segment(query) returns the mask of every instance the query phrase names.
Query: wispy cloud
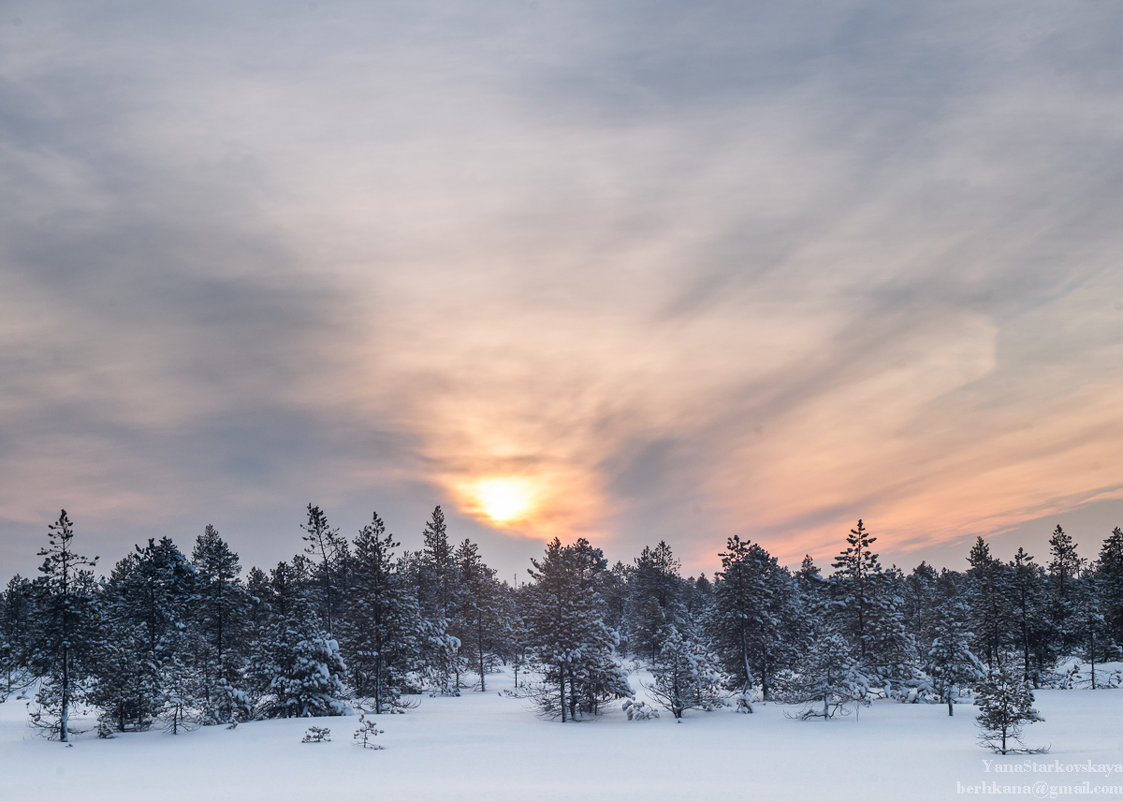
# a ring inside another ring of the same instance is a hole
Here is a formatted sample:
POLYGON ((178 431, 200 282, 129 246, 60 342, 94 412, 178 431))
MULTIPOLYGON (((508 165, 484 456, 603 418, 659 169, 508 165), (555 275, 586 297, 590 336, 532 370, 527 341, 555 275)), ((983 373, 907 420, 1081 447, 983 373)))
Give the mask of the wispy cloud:
POLYGON ((515 475, 537 487, 538 512, 506 533, 590 535, 620 558, 664 537, 700 568, 735 530, 791 560, 807 550, 826 557, 859 515, 867 518, 889 552, 925 548, 1092 504, 1120 512, 1123 274, 1119 271, 1123 129, 1123 63, 1110 36, 1122 20, 1110 4, 1021 3, 916 7, 878 2, 835 4, 493 4, 471 11, 441 4, 254 4, 100 10, 76 3, 9 4, 0 25, 0 173, 10 201, 0 206, 0 464, 4 562, 31 552, 54 508, 65 503, 115 550, 157 525, 190 532, 212 519, 270 559, 292 550, 300 507, 313 499, 358 525, 374 505, 396 511, 406 534, 427 505, 447 503, 462 530, 520 554, 473 515, 468 486, 480 479, 515 475))

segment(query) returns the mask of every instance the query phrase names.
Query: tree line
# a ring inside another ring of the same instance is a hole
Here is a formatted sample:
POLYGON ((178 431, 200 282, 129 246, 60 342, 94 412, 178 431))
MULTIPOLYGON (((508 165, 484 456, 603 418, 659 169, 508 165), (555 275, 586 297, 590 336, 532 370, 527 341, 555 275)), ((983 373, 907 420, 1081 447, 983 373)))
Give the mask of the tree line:
MULTIPOLYGON (((588 540, 550 541, 518 587, 499 581, 468 538, 454 546, 439 506, 424 526, 422 549, 404 552, 377 514, 351 539, 342 536, 319 507, 310 504, 302 525, 304 551, 272 568, 243 570, 238 555, 209 524, 187 555, 167 536, 137 546, 103 578, 95 578, 96 561, 75 551, 73 525, 65 509, 50 526, 37 578, 13 577, 0 595, 0 692, 34 689, 30 722, 67 742, 74 708, 96 708, 101 736, 163 725, 170 730, 259 719, 405 711, 417 694, 486 691, 488 678, 502 663, 514 670, 515 692, 533 698, 541 714, 564 721, 597 715, 613 700, 635 698, 626 665, 630 659, 645 665, 649 695, 678 718, 687 710, 731 706, 749 713, 757 700, 801 703, 803 716, 825 718, 875 697, 946 704, 951 715, 959 692, 1000 675, 1031 687, 1065 682, 1057 665, 1074 655, 1095 666, 1123 654, 1123 531, 1115 527, 1093 561, 1080 557, 1072 539, 1059 525, 1051 537, 1046 565, 1019 549, 1009 563, 994 557, 981 536, 970 551, 965 572, 920 565, 909 573, 882 565, 862 520, 852 530, 826 576, 808 555, 797 570, 789 570, 757 542, 729 537, 714 576, 683 577, 680 562, 665 541, 646 548, 629 563, 611 564, 588 540)), ((644 704, 628 700, 628 715, 642 715, 644 704)))

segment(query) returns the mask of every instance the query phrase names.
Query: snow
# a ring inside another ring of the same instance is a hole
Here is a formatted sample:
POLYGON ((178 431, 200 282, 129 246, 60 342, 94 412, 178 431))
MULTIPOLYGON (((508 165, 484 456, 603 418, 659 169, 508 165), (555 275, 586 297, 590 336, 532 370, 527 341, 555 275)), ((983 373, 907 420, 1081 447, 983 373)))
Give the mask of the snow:
MULTIPOLYGON (((99 741, 92 732, 76 737, 73 749, 44 739, 27 726, 24 702, 13 698, 0 705, 0 799, 109 799, 135 801, 190 799, 322 799, 334 801, 375 797, 416 801, 463 799, 747 799, 946 799, 967 794, 966 788, 988 782, 1039 781, 1069 789, 1088 780, 1094 785, 1121 785, 1117 796, 1123 798, 1123 774, 1035 773, 1028 777, 995 772, 994 764, 1107 764, 1123 771, 1123 690, 1038 690, 1036 705, 1047 721, 1026 728, 1027 743, 1052 746, 1048 755, 998 757, 977 746, 973 706, 961 703, 949 719, 944 705, 906 705, 881 701, 861 710, 860 720, 800 721, 784 716, 797 710, 773 704, 755 704, 755 714, 688 711, 681 726, 670 716, 631 722, 617 706, 600 719, 572 724, 538 719, 525 699, 466 691, 461 697, 421 697, 419 706, 405 714, 376 717, 385 751, 365 751, 352 743, 358 716, 250 722, 236 728, 208 727, 175 736, 156 730, 99 741), (332 729, 332 742, 302 745, 301 738, 311 724, 332 729)), ((488 688, 509 689, 512 679, 506 674, 488 677, 488 688)))

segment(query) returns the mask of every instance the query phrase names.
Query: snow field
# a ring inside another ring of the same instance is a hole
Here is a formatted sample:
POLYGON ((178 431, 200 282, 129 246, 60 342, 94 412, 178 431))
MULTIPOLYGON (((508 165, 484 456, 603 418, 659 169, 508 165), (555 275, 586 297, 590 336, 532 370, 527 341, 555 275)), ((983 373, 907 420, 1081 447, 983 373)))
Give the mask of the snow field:
POLYGON ((0 800, 83 799, 126 801, 229 799, 242 801, 386 799, 417 801, 464 799, 760 799, 782 801, 786 799, 948 799, 967 796, 966 787, 994 781, 1004 784, 1042 780, 1069 790, 1087 780, 1093 785, 1123 785, 1123 776, 1081 773, 1017 775, 994 772, 994 763, 1123 763, 1123 690, 1041 690, 1036 705, 1047 721, 1026 728, 1029 745, 1052 745, 1048 755, 999 757, 977 746, 973 706, 962 704, 950 719, 943 705, 904 705, 881 701, 851 716, 826 722, 789 720, 782 705, 758 704, 754 714, 688 712, 682 725, 665 713, 657 720, 629 721, 617 707, 598 720, 564 724, 538 719, 527 700, 500 696, 496 691, 512 686, 509 675, 488 677, 488 694, 466 692, 461 698, 424 698, 408 714, 377 717, 384 751, 365 751, 352 744, 359 717, 274 720, 245 723, 234 730, 211 726, 176 736, 157 730, 100 740, 91 732, 76 738, 73 749, 45 740, 27 726, 24 702, 13 698, 0 706, 0 800), (331 727, 332 742, 306 745, 299 741, 310 724, 331 727))

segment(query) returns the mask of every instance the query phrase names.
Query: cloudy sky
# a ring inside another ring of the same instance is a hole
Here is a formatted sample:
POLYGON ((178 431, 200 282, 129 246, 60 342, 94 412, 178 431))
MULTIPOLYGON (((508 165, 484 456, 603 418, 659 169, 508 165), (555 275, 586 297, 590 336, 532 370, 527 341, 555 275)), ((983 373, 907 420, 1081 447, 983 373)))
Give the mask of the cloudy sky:
POLYGON ((377 510, 412 549, 434 504, 445 507, 453 539, 471 536, 506 578, 551 537, 587 536, 615 561, 666 538, 691 571, 712 570, 727 535, 753 538, 788 563, 810 551, 825 566, 861 516, 888 560, 911 567, 923 558, 958 567, 975 535, 993 537, 1000 557, 1024 543, 1039 554, 1052 527, 1064 522, 1090 557, 1123 513, 1123 6, 1109 2, 528 2, 4 2, 0 19, 0 573, 33 572, 48 524, 66 506, 85 550, 113 562, 137 541, 168 534, 185 548, 212 522, 249 563, 268 564, 297 552, 305 504, 315 502, 350 536, 377 510))

